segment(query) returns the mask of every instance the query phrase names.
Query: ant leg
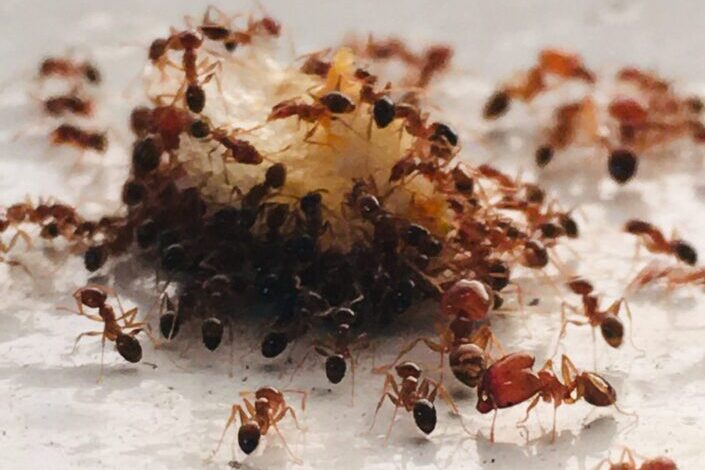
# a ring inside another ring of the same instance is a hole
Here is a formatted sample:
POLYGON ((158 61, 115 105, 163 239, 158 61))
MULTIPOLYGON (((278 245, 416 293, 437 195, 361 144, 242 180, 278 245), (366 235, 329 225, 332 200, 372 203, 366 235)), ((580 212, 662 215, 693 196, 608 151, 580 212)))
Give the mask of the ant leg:
POLYGON ((356 361, 353 355, 351 354, 350 353, 351 375, 351 391, 352 397, 351 396, 352 406, 354 406, 355 394, 355 367, 356 361))
POLYGON ((31 238, 25 231, 17 229, 17 231, 11 239, 4 252, 9 252, 16 244, 20 237, 25 243, 27 249, 30 249, 32 246, 31 238))
POLYGON ((100 370, 100 374, 98 379, 98 383, 101 383, 104 372, 104 354, 106 337, 104 333, 102 336, 101 343, 101 353, 100 370))
POLYGON ((496 420, 498 412, 498 411, 495 407, 494 412, 491 427, 490 438, 490 442, 494 443, 495 441, 495 432, 496 420))
POLYGON ((551 444, 555 443, 556 439, 557 432, 556 429, 556 423, 557 415, 558 403, 554 404, 553 414, 552 427, 552 435, 551 444))
POLYGON ((237 415, 239 415, 241 422, 244 423, 247 421, 247 416, 245 412, 240 405, 232 405, 231 412, 222 433, 220 438, 216 447, 212 453, 212 457, 216 455, 220 448, 224 439, 228 429, 233 424, 235 420, 237 415))
MULTIPOLYGON (((395 404, 395 406, 393 414, 390 423, 389 427, 385 436, 384 443, 385 447, 386 446, 391 435, 395 421, 400 405, 398 398, 397 400, 392 400, 395 404)), ((390 395, 390 399, 392 398, 390 395)))
POLYGON ((285 448, 288 454, 289 454, 296 464, 303 464, 302 460, 295 455, 292 451, 288 445, 284 436, 277 425, 273 420, 272 425, 285 448))
POLYGON ((401 359, 403 357, 416 347, 419 342, 422 342, 433 351, 440 352, 444 349, 441 344, 435 342, 432 338, 428 337, 420 337, 413 340, 405 346, 402 349, 391 364, 383 365, 373 369, 373 372, 378 373, 384 373, 392 367, 396 365, 401 359))
POLYGON ((396 382, 393 376, 387 372, 383 388, 382 395, 376 407, 375 412, 373 416, 373 420, 368 432, 371 432, 375 425, 377 416, 380 409, 384 402, 384 399, 388 397, 394 403, 394 396, 386 391, 391 387, 395 395, 398 396, 399 392, 396 382))
POLYGON ((298 430, 303 430, 295 413, 294 409, 290 406, 286 406, 281 414, 282 417, 286 414, 287 410, 289 412, 298 430))
POLYGON ((73 354, 76 350, 81 339, 86 336, 96 336, 101 335, 105 332, 101 331, 92 331, 90 332, 85 332, 78 335, 75 340, 74 345, 72 349, 71 354, 73 354))
POLYGON ((537 395, 532 401, 527 408, 525 416, 523 419, 517 422, 517 425, 522 425, 522 424, 527 422, 529 418, 530 414, 530 413, 538 404, 540 400, 540 395, 537 395))
POLYGON ((62 311, 66 311, 75 314, 83 316, 95 321, 102 322, 103 322, 103 319, 98 315, 86 314, 88 313, 72 310, 66 307, 60 306, 56 310, 62 311))
POLYGON ((620 299, 620 302, 624 304, 626 314, 629 321, 629 329, 628 333, 630 342, 633 348, 643 354, 647 352, 643 349, 638 347, 635 343, 633 337, 633 319, 631 309, 625 297, 620 299))

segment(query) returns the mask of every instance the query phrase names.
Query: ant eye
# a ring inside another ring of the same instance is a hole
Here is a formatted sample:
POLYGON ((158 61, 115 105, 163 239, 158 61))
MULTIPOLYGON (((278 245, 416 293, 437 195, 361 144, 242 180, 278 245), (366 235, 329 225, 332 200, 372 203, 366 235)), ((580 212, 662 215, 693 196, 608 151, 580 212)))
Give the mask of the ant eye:
POLYGON ((435 428, 437 421, 437 416, 435 406, 428 399, 420 399, 415 403, 413 410, 413 414, 416 425, 420 430, 426 434, 430 434, 435 428))
POLYGON ((261 433, 259 426, 254 423, 246 423, 241 426, 238 432, 238 443, 243 452, 249 455, 256 449, 260 441, 261 433))
POLYGON ((262 355, 266 358, 273 358, 281 354, 286 348, 288 344, 288 338, 285 333, 277 332, 270 332, 265 338, 262 343, 261 348, 262 355))

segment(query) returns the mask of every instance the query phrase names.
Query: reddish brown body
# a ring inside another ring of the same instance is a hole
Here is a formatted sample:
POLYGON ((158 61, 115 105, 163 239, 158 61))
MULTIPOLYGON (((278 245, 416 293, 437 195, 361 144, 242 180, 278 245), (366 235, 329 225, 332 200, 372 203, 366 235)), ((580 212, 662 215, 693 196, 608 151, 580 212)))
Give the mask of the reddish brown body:
POLYGON ((53 131, 51 135, 51 141, 56 145, 70 145, 85 150, 89 149, 101 153, 106 152, 108 143, 105 134, 81 129, 75 126, 67 124, 62 124, 53 131))

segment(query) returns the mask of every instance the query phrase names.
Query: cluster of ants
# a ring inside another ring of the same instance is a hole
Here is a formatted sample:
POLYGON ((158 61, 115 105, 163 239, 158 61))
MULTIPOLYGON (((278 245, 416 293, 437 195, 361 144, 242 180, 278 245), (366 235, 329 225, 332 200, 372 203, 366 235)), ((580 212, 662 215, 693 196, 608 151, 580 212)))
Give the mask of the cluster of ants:
POLYGON ((670 143, 687 138, 696 143, 705 143, 705 126, 701 120, 703 102, 697 97, 685 97, 676 92, 672 84, 653 73, 634 67, 622 67, 613 76, 615 90, 609 96, 609 101, 605 106, 596 95, 596 87, 600 84, 596 73, 589 69, 578 55, 557 49, 545 49, 540 52, 536 64, 499 87, 488 99, 483 110, 485 120, 495 120, 508 113, 513 102, 531 103, 538 98, 570 84, 581 84, 587 89, 581 98, 562 103, 553 110, 552 122, 545 125, 535 155, 536 166, 544 167, 552 161, 556 153, 572 147, 584 147, 595 149, 606 156, 608 173, 617 183, 624 184, 636 174, 640 158, 661 151, 670 143))
MULTIPOLYGON (((205 84, 218 78, 224 56, 208 51, 216 44, 234 55, 257 36, 277 37, 281 28, 273 18, 250 19, 245 28, 236 28, 232 19, 210 7, 199 24, 154 41, 148 51, 150 63, 163 74, 169 68, 182 72, 184 81, 174 94, 151 97, 151 105, 134 108, 129 122, 135 136, 129 175, 121 191, 126 214, 85 221, 74 207, 54 202, 22 203, 8 207, 0 218, 0 233, 11 227, 17 231, 5 253, 21 238, 29 239, 24 227, 35 225, 44 239, 65 238, 74 251, 82 252, 88 272, 103 270, 110 259, 130 253, 155 266, 163 282, 158 325, 162 339, 155 338, 147 318, 138 319, 138 309, 124 310, 116 291, 91 284, 75 291, 76 313, 102 324, 102 330, 85 332, 77 337, 100 336, 102 343, 113 342, 122 358, 132 363, 142 360, 141 332, 156 342, 176 340, 185 322, 199 322, 203 346, 212 351, 221 346, 225 331, 256 308, 267 326, 261 338, 261 356, 274 361, 295 341, 309 337, 310 347, 300 364, 313 352, 321 356, 327 381, 337 385, 350 373, 353 385, 357 352, 369 344, 368 333, 389 329, 427 299, 441 306, 439 337, 420 337, 404 347, 393 362, 375 370, 384 376, 383 392, 374 417, 386 400, 412 414, 417 427, 427 435, 436 428, 435 398, 440 397, 459 412, 444 384, 445 356, 455 379, 478 392, 476 408, 482 414, 493 412, 491 440, 498 410, 529 402, 527 414, 542 400, 554 406, 554 438, 556 434, 555 409, 582 400, 596 407, 616 406, 617 391, 597 372, 579 370, 565 354, 558 373, 550 360, 534 371, 535 357, 527 352, 506 352, 489 327, 490 312, 501 308, 511 285, 522 306, 521 290, 511 277, 520 268, 547 280, 546 268, 564 269, 553 248, 563 239, 579 237, 577 220, 537 186, 508 175, 489 165, 473 167, 456 161, 461 139, 449 124, 432 120, 419 107, 415 91, 398 96, 390 86, 378 86, 378 78, 362 66, 346 79, 356 84, 356 94, 323 86, 306 97, 292 97, 273 106, 267 122, 294 119, 309 128, 303 141, 331 129, 322 123, 363 115, 376 129, 397 128, 414 140, 391 168, 384 191, 372 177, 352 180, 339 212, 328 204, 325 187, 296 197, 287 193, 287 162, 276 161, 232 129, 213 126, 207 114, 205 84), (216 204, 203 194, 177 156, 184 138, 207 142, 222 152, 210 157, 265 168, 262 179, 246 189, 234 191, 231 204, 216 204), (445 226, 401 212, 388 201, 416 178, 426 180, 443 199, 445 226), (415 363, 401 360, 420 342, 440 355, 440 376, 434 379, 415 363), (340 244, 335 229, 343 221, 351 228, 352 242, 340 244), (119 312, 107 300, 114 295, 119 312)), ((239 418, 238 443, 243 452, 250 455, 270 429, 275 431, 293 457, 277 424, 288 414, 299 423, 284 393, 302 392, 263 387, 232 407, 222 436, 239 418)), ((594 76, 576 57, 545 50, 538 65, 520 83, 505 87, 486 105, 485 116, 493 119, 507 111, 511 98, 527 102, 546 89, 548 76, 594 83, 594 76)), ((561 338, 568 324, 586 324, 598 329, 610 347, 620 347, 625 331, 618 314, 626 302, 620 298, 604 309, 590 281, 573 276, 565 286, 583 300, 580 307, 564 306, 561 338)), ((451 49, 436 48, 415 56, 397 40, 368 44, 367 57, 381 60, 395 56, 419 68, 416 86, 423 88, 435 73, 447 67, 451 49)), ((621 145, 611 153, 640 151, 663 138, 648 106, 640 118, 622 119, 621 145)), ((694 248, 680 240, 668 240, 649 224, 634 222, 627 231, 641 237, 648 250, 669 253, 692 265, 697 260, 694 248)), ((54 59, 43 62, 42 75, 56 74, 95 83, 100 79, 94 67, 54 59)), ((309 55, 299 70, 323 82, 336 83, 333 65, 323 53, 309 55)), ((567 147, 584 117, 579 110, 549 135, 550 152, 567 147)), ((670 90, 644 85, 647 75, 626 74, 652 98, 654 107, 677 102, 670 90)), ((65 141, 99 150, 87 133, 69 134, 65 141)), ((611 468, 637 468, 631 453, 627 452, 611 468)), ((643 463, 641 470, 675 468, 655 460, 643 463)), ((55 112, 79 112, 68 96, 55 112)), ((614 178, 624 181, 624 164, 609 164, 614 178)), ((687 112, 678 105, 677 116, 687 112)))
MULTIPOLYGON (((60 118, 87 119, 93 116, 95 109, 95 101, 89 92, 89 88, 99 85, 102 79, 102 75, 97 67, 89 61, 81 61, 66 57, 48 57, 41 62, 37 77, 43 82, 54 79, 64 81, 69 88, 60 93, 40 98, 42 108, 45 114, 52 118, 60 118)), ((50 134, 50 141, 55 145, 65 145, 84 150, 89 150, 99 153, 103 153, 107 150, 108 142, 106 133, 92 129, 86 129, 69 120, 57 126, 50 134)))

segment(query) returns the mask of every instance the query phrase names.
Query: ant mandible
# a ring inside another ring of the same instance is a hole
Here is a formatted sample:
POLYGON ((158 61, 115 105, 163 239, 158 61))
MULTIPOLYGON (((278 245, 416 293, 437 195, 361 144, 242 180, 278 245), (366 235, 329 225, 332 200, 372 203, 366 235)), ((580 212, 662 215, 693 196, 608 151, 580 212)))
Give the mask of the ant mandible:
POLYGON ((295 412, 291 406, 287 404, 283 392, 302 393, 301 410, 305 410, 307 392, 292 390, 281 391, 273 387, 262 387, 254 392, 240 392, 244 405, 236 404, 232 405, 230 414, 217 446, 212 455, 216 454, 220 448, 228 430, 239 416, 240 422, 238 433, 238 443, 243 452, 249 455, 258 447, 261 437, 267 434, 270 428, 274 428, 288 453, 297 463, 301 463, 300 459, 293 454, 277 424, 289 412, 298 430, 302 429, 299 423, 295 412), (254 403, 244 397, 254 394, 254 403))

